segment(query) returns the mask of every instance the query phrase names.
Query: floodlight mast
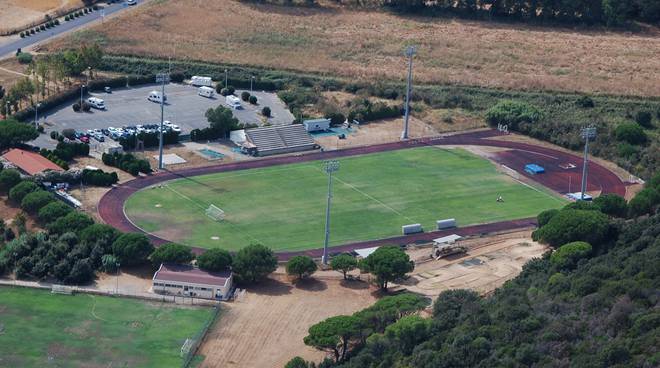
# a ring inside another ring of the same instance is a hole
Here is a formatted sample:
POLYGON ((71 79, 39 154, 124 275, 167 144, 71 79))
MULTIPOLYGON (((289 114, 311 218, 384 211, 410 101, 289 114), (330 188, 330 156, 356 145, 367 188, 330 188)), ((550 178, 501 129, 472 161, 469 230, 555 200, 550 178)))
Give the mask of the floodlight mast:
POLYGON ((581 130, 581 135, 585 142, 583 164, 582 178, 581 187, 581 195, 580 199, 583 200, 585 199, 585 194, 587 187, 588 163, 588 152, 589 140, 594 138, 596 135, 596 127, 588 127, 581 130))
POLYGON ((328 250, 330 231, 330 213, 332 194, 332 174, 339 170, 339 162, 335 160, 329 160, 324 162, 324 170, 328 176, 328 181, 327 204, 326 211, 325 234, 324 246, 323 250, 322 263, 327 266, 328 262, 328 250))
POLYGON ((410 106, 412 87, 412 75, 413 57, 416 53, 416 46, 408 46, 405 51, 405 55, 409 58, 408 65, 408 69, 407 86, 405 106, 404 127, 402 132, 401 139, 408 139, 409 116, 410 112, 410 106))
POLYGON ((169 74, 165 73, 159 73, 156 77, 156 82, 161 83, 161 97, 160 99, 161 115, 159 133, 159 161, 158 166, 159 170, 164 170, 163 159, 163 135, 164 113, 165 87, 165 83, 169 81, 169 74))

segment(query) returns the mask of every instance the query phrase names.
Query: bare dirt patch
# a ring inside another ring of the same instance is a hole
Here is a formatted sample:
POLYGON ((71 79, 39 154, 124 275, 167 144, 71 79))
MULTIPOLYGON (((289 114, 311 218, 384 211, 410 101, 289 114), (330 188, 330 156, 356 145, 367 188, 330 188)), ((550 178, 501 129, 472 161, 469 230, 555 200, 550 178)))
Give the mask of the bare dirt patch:
POLYGON ((303 344, 303 339, 311 325, 331 316, 346 314, 351 314, 368 306, 375 302, 372 287, 358 288, 343 287, 337 273, 320 272, 314 279, 302 284, 293 285, 278 271, 270 281, 256 288, 248 289, 246 298, 239 302, 223 304, 223 309, 219 321, 210 331, 199 352, 206 357, 200 367, 281 367, 294 356, 299 355, 307 360, 320 361, 325 354, 303 344))
MULTIPOLYGON (((0 220, 3 220, 8 227, 11 227, 15 234, 18 235, 17 228, 14 222, 15 216, 23 211, 20 208, 12 203, 5 197, 0 197, 0 220)), ((35 222, 32 216, 25 214, 26 222, 26 229, 29 231, 35 231, 41 229, 39 225, 35 222)))
MULTIPOLYGON (((415 71, 415 81, 426 83, 448 83, 517 89, 538 89, 660 96, 660 86, 656 81, 660 79, 660 38, 655 27, 646 33, 634 34, 620 32, 578 31, 568 29, 396 15, 385 11, 355 9, 339 5, 333 1, 320 1, 321 7, 291 7, 238 1, 166 0, 152 3, 93 28, 111 53, 163 57, 184 55, 189 59, 325 73, 359 79, 386 79, 404 81, 406 60, 402 55, 404 47, 412 41, 419 45, 415 71), (204 27, 190 27, 194 23, 204 27)), ((74 35, 52 45, 51 49, 61 48, 63 44, 76 42, 74 35)))
POLYGON ((67 9, 72 9, 83 5, 83 0, 0 0, 0 28, 4 30, 16 28, 35 22, 43 20, 46 14, 52 14, 58 11, 64 11, 67 9))
POLYGON ((549 249, 547 247, 531 240, 531 231, 524 231, 467 240, 462 242, 470 248, 466 254, 447 257, 439 260, 429 260, 430 248, 408 251, 411 258, 417 263, 411 278, 399 286, 414 292, 434 298, 444 290, 465 288, 474 290, 482 294, 486 294, 493 291, 505 282, 517 276, 526 262, 533 258, 539 257, 549 249))

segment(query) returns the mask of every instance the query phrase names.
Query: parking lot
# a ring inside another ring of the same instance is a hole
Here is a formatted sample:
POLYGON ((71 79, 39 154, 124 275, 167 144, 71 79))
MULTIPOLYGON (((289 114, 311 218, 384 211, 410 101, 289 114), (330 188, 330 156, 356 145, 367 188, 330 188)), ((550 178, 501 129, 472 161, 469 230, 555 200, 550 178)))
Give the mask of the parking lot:
MULTIPOLYGON (((44 124, 47 133, 41 135, 34 143, 40 147, 51 148, 57 143, 49 138, 49 133, 54 130, 59 132, 67 128, 83 131, 90 129, 106 129, 110 127, 120 127, 130 125, 154 124, 160 122, 160 104, 146 100, 150 91, 160 90, 160 85, 148 85, 134 88, 117 89, 109 93, 100 92, 89 94, 105 100, 106 110, 93 109, 89 112, 74 112, 71 105, 77 101, 71 101, 53 110, 40 112, 39 121, 44 124)), ((164 112, 164 119, 178 125, 181 129, 183 134, 187 134, 193 129, 199 129, 208 127, 208 122, 204 115, 209 108, 214 108, 220 105, 226 106, 224 96, 216 95, 212 98, 208 98, 197 95, 197 87, 180 84, 170 84, 165 87, 166 100, 164 112)), ((275 93, 259 92, 252 93, 258 98, 258 105, 252 105, 246 102, 242 102, 243 109, 233 110, 234 116, 244 123, 263 125, 264 117, 259 113, 264 106, 271 107, 272 117, 267 121, 271 124, 289 124, 295 119, 275 93)), ((238 90, 234 93, 239 97, 243 90, 238 90)))

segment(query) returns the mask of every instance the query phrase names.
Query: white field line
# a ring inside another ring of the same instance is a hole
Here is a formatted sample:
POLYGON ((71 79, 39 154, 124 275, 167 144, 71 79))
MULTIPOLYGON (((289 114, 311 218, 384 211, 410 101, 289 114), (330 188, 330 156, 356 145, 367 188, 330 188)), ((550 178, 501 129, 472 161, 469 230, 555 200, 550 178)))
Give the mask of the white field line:
MULTIPOLYGON (((206 211, 206 210, 208 206, 205 206, 196 201, 189 197, 177 191, 169 186, 170 185, 165 184, 164 187, 183 198, 186 199, 194 204, 203 210, 206 211)), ((263 244, 259 239, 246 232, 242 231, 244 232, 240 232, 240 233, 245 235, 253 241, 263 244)), ((227 221, 224 222, 229 225, 234 231, 237 231, 235 227, 231 222, 227 221)), ((210 206, 213 203, 209 203, 210 206)))
MULTIPOLYGON (((412 223, 416 221, 398 211, 385 203, 357 188, 353 185, 341 179, 337 175, 333 175, 333 178, 348 187, 369 199, 377 203, 393 212, 398 215, 406 219, 412 223)), ((321 169, 317 167, 314 167, 318 170, 323 173, 321 169)))
POLYGON ((546 196, 562 203, 565 203, 561 199, 555 196, 541 190, 535 187, 530 185, 510 176, 513 180, 533 190, 546 196))

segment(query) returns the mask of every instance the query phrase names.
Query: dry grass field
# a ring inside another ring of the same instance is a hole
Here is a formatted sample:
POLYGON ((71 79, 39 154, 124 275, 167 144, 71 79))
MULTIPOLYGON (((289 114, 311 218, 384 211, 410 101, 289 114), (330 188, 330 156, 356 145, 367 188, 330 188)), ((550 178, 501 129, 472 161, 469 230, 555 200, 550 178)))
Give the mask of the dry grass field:
POLYGON ((10 29, 14 28, 37 21, 42 20, 46 14, 49 14, 61 9, 71 9, 83 4, 81 0, 0 0, 0 29, 10 29))
POLYGON ((239 302, 223 304, 222 311, 218 321, 210 331, 198 354, 206 356, 200 367, 242 367, 281 368, 293 357, 297 355, 309 360, 319 361, 323 359, 324 353, 304 345, 303 340, 310 326, 326 318, 337 315, 350 314, 367 307, 375 302, 374 289, 365 283, 354 281, 347 284, 340 280, 341 276, 335 272, 320 272, 312 279, 298 285, 293 285, 279 269, 268 281, 248 290, 246 298, 239 302))
MULTIPOLYGON (((403 80, 405 63, 402 51, 407 44, 417 44, 419 48, 415 71, 415 80, 427 83, 450 83, 519 89, 541 89, 655 96, 660 95, 660 30, 652 29, 640 34, 536 27, 447 19, 406 17, 380 11, 345 8, 330 1, 321 1, 322 8, 291 7, 226 0, 222 1, 188 0, 157 0, 128 15, 120 16, 92 30, 106 45, 111 53, 133 54, 201 60, 341 75, 356 78, 403 80)), ((80 38, 75 35, 57 43, 53 48, 80 38)))

